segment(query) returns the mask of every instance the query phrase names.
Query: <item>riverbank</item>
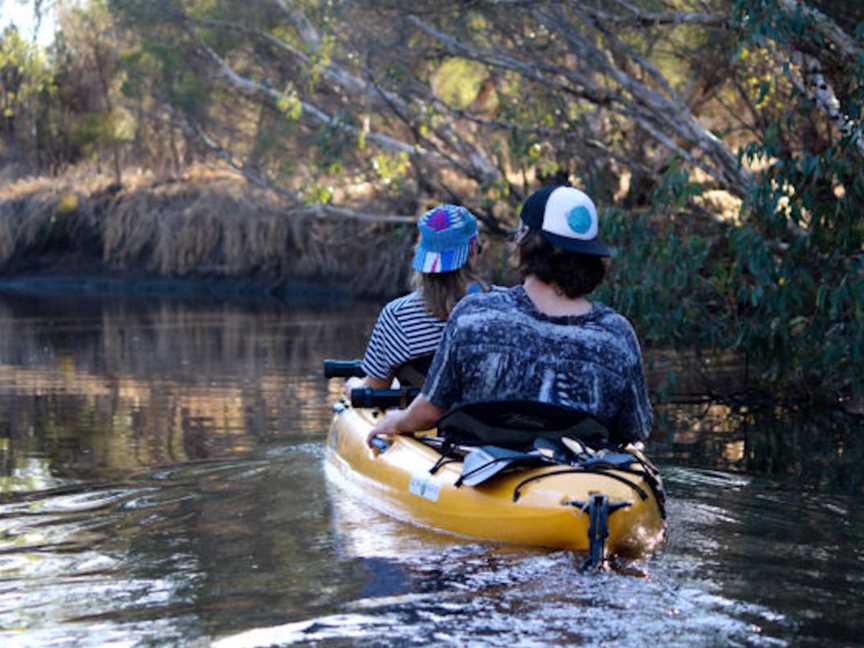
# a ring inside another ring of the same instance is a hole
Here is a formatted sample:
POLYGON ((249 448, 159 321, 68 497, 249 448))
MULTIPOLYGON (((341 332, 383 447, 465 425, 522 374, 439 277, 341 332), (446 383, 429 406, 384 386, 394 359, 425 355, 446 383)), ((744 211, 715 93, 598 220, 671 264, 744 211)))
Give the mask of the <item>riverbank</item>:
POLYGON ((292 214, 276 195, 253 187, 231 172, 197 167, 181 178, 160 180, 144 174, 127 174, 121 188, 104 176, 72 172, 63 176, 20 179, 0 188, 0 290, 16 292, 106 294, 213 295, 227 297, 311 297, 327 295, 384 298, 400 293, 406 287, 409 271, 405 259, 409 257, 415 231, 411 226, 326 219, 292 214))
POLYGON ((69 276, 46 274, 0 279, 0 295, 16 294, 49 297, 75 295, 85 297, 159 297, 185 299, 212 299, 238 301, 275 299, 292 302, 315 303, 352 300, 353 296, 349 291, 337 285, 330 286, 309 282, 282 282, 273 284, 262 281, 226 278, 220 279, 204 279, 168 278, 133 276, 113 277, 97 275, 81 275, 69 276))
MULTIPOLYGON (((379 303, 407 290, 415 231, 413 224, 321 217, 312 210, 294 211, 274 193, 255 188, 231 171, 197 166, 181 177, 161 180, 147 174, 126 173, 122 188, 109 179, 81 168, 59 177, 24 178, 0 186, 0 291, 43 294, 154 295, 186 298, 371 299, 379 303)), ((666 228, 649 214, 608 210, 609 238, 628 253, 615 259, 607 280, 594 297, 615 307, 633 322, 645 349, 689 350, 708 358, 731 351, 746 359, 747 373, 728 390, 706 389, 712 400, 783 405, 789 408, 838 406, 859 411, 862 398, 858 357, 862 352, 857 298, 842 283, 818 289, 781 257, 769 261, 781 265, 770 272, 757 264, 741 268, 729 254, 730 244, 753 248, 752 257, 768 263, 764 246, 753 238, 755 230, 734 227, 725 221, 693 219, 666 228), (847 322, 838 328, 830 317, 847 322)), ((498 285, 513 285, 518 279, 507 265, 503 238, 488 238, 478 271, 498 285)), ((372 203, 355 205, 365 214, 389 212, 372 203)))

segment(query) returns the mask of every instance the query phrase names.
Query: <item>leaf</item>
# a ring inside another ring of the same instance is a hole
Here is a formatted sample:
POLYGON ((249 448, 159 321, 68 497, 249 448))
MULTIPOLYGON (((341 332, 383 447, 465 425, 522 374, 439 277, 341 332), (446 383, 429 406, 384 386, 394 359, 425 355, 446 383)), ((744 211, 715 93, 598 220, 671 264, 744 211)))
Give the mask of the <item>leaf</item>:
POLYGON ((764 290, 761 285, 757 285, 752 288, 750 295, 750 301, 753 306, 758 306, 764 295, 764 290))

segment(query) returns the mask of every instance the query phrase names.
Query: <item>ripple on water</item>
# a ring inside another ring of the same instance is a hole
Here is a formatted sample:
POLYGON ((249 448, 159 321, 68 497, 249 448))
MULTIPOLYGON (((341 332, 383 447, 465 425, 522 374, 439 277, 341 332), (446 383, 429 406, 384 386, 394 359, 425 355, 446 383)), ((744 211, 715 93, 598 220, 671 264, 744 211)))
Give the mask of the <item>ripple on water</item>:
POLYGON ((757 605, 746 605, 694 588, 683 588, 657 565, 646 565, 650 578, 634 578, 615 574, 580 574, 574 557, 565 553, 505 552, 480 546, 456 546, 435 554, 404 556, 400 561, 404 569, 420 580, 415 585, 432 587, 434 592, 370 598, 346 603, 346 609, 362 610, 363 615, 326 615, 307 618, 296 622, 223 637, 215 645, 225 647, 284 645, 336 639, 368 641, 369 645, 400 645, 421 644, 431 640, 459 645, 632 645, 636 646, 714 644, 785 645, 785 641, 759 636, 760 623, 783 623, 783 617, 757 605))
POLYGON ((697 552, 670 558, 668 551, 676 552, 674 544, 653 559, 642 561, 626 573, 641 573, 644 577, 610 574, 582 574, 578 569, 581 560, 565 552, 530 551, 473 544, 410 527, 374 511, 337 488, 330 490, 333 513, 333 533, 339 539, 338 552, 366 564, 370 576, 361 598, 350 600, 337 607, 364 614, 346 616, 332 611, 283 624, 222 637, 217 646, 246 646, 342 640, 373 645, 406 645, 431 641, 461 645, 598 645, 624 643, 628 645, 714 645, 718 643, 756 645, 785 645, 786 640, 763 635, 764 628, 791 630, 784 616, 764 605, 736 600, 723 594, 722 584, 711 582, 711 564, 697 552))

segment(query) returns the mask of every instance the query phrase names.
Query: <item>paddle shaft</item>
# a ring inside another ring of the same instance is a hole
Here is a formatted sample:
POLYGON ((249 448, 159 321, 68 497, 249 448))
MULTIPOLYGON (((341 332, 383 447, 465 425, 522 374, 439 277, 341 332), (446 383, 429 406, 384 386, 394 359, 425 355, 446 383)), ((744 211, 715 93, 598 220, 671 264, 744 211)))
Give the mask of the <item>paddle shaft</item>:
POLYGON ((340 360, 327 359, 323 360, 324 376, 326 379, 340 377, 344 378, 357 377, 362 378, 366 376, 365 372, 362 368, 362 362, 359 360, 340 360))
POLYGON ((420 389, 414 388, 384 389, 362 388, 351 390, 351 403, 353 407, 360 408, 376 408, 386 409, 396 407, 404 409, 410 404, 419 393, 420 389))

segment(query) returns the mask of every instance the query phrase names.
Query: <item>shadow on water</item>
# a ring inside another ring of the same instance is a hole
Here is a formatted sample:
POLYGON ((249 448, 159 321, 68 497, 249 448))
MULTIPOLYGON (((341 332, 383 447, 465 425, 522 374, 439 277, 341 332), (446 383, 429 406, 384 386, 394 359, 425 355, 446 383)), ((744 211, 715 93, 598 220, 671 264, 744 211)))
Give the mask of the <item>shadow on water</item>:
POLYGON ((185 303, 166 301, 16 299, 0 300, 0 641, 5 645, 97 646, 106 644, 256 646, 323 643, 329 645, 403 645, 441 643, 484 645, 851 645, 864 629, 864 517, 855 504, 862 484, 860 428, 833 414, 790 422, 771 413, 700 405, 666 406, 651 454, 662 461, 670 495, 670 534, 666 546, 654 556, 607 575, 581 575, 578 559, 568 554, 480 545, 413 528, 382 516, 344 492, 325 472, 323 439, 338 386, 320 379, 320 358, 357 356, 375 316, 374 306, 185 303))

